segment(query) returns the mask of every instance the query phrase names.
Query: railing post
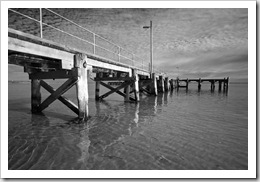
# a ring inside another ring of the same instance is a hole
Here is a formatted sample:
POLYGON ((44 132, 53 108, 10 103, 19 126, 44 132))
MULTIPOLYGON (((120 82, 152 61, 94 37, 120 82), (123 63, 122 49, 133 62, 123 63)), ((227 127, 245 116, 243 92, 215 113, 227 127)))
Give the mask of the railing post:
POLYGON ((40 8, 40 38, 43 38, 42 27, 42 8, 40 8))
POLYGON ((96 53, 96 49, 95 51, 96 43, 96 39, 95 41, 96 37, 94 33, 93 36, 93 50, 94 56, 96 53))
POLYGON ((118 60, 120 63, 120 53, 121 49, 118 45, 118 60))

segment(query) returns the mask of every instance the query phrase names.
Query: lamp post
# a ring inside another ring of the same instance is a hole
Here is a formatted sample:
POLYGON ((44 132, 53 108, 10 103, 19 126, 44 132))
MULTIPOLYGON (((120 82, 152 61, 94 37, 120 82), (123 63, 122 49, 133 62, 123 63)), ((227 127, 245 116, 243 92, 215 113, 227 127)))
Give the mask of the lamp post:
POLYGON ((142 28, 147 29, 149 28, 150 30, 150 72, 152 77, 153 69, 153 34, 152 21, 150 21, 150 26, 145 26, 142 28))

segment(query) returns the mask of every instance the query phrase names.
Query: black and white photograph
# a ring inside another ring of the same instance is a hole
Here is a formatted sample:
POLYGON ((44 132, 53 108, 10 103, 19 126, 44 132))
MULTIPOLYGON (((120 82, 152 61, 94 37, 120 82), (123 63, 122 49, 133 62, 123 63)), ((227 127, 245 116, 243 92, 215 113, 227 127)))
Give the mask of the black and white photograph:
POLYGON ((200 178, 204 177, 213 178, 256 178, 256 15, 256 1, 233 1, 232 3, 223 1, 211 2, 165 2, 153 1, 139 2, 78 2, 60 2, 53 5, 49 2, 17 3, 1 2, 1 35, 2 39, 1 58, 1 161, 2 178, 162 178, 200 178))

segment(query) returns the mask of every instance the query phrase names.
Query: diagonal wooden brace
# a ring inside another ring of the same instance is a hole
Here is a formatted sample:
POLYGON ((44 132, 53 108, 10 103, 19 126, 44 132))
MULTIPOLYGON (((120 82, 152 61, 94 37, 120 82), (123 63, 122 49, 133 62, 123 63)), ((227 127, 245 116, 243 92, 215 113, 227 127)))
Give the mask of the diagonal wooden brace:
MULTIPOLYGON (((59 96, 58 99, 59 100, 65 105, 69 108, 75 113, 76 113, 78 116, 79 112, 77 105, 76 105, 68 99, 67 98, 63 96, 59 96)), ((52 87, 42 80, 40 81, 40 85, 44 88, 49 92, 51 93, 51 94, 55 92, 55 91, 52 87)))
POLYGON ((126 81, 118 87, 116 88, 111 89, 111 91, 107 92, 107 93, 102 95, 101 97, 100 95, 100 99, 103 99, 113 93, 119 91, 119 90, 132 84, 134 82, 132 81, 126 81))
POLYGON ((68 90, 78 81, 77 78, 73 78, 75 77, 71 78, 70 78, 63 84, 54 92, 39 105, 38 111, 40 112, 46 108, 53 102, 57 99, 64 93, 68 90))
MULTIPOLYGON (((115 88, 110 86, 110 85, 107 84, 103 82, 100 82, 101 85, 111 90, 114 90, 115 88)), ((124 97, 126 97, 126 94, 122 92, 119 90, 117 91, 116 92, 116 93, 124 97)), ((135 99, 131 97, 130 98, 131 101, 135 101, 135 99)))

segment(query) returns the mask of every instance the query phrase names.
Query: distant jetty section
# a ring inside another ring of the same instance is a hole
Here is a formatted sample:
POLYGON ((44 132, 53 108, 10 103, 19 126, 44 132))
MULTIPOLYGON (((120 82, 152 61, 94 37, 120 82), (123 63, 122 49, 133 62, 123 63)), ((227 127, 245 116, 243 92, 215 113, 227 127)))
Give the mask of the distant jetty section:
POLYGON ((198 90, 202 89, 201 88, 202 82, 209 82, 211 86, 210 87, 210 88, 212 91, 215 90, 215 84, 219 83, 218 84, 218 90, 221 91, 222 89, 222 84, 223 86, 223 91, 226 92, 228 91, 229 81, 229 77, 221 79, 212 79, 214 78, 208 79, 203 79, 205 78, 201 79, 202 78, 194 79, 183 79, 177 78, 176 81, 176 87, 179 88, 183 88, 181 87, 188 89, 189 85, 189 82, 197 82, 198 84, 198 90), (184 82, 185 84, 186 85, 182 85, 179 83, 184 82))

